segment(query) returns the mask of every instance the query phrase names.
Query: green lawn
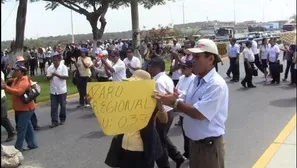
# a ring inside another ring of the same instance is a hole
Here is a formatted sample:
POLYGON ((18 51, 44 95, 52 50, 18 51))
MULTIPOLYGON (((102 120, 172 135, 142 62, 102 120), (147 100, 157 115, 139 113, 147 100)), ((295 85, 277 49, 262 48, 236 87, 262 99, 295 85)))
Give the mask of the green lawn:
MULTIPOLYGON (((49 82, 46 78, 45 76, 40 76, 36 77, 32 77, 32 80, 40 85, 41 89, 41 94, 38 96, 37 101, 38 102, 50 101, 48 100, 50 99, 49 92, 49 82)), ((70 77, 67 81, 67 86, 68 95, 74 94, 77 93, 77 89, 76 86, 72 84, 72 77, 70 77)), ((8 110, 12 109, 11 96, 7 94, 8 101, 7 102, 7 108, 8 110)))

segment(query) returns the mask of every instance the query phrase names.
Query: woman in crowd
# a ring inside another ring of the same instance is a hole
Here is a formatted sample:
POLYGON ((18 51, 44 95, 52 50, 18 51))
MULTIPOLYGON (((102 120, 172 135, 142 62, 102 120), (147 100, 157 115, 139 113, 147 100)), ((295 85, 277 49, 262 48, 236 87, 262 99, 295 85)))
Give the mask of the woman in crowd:
POLYGON ((264 71, 265 81, 267 81, 267 77, 268 73, 267 68, 268 68, 268 64, 267 60, 270 47, 270 43, 269 45, 268 40, 267 38, 263 38, 262 40, 262 44, 260 48, 260 55, 262 66, 264 71))
POLYGON ((254 65, 255 59, 254 55, 251 49, 252 45, 252 43, 251 41, 247 41, 245 45, 246 45, 245 49, 243 50, 244 64, 245 73, 246 73, 245 77, 242 81, 241 83, 244 88, 246 88, 246 83, 248 88, 253 88, 257 87, 253 85, 252 80, 253 76, 253 72, 255 69, 254 65))
POLYGON ((21 97, 28 87, 30 87, 31 83, 30 79, 27 75, 27 69, 24 65, 18 64, 16 64, 14 68, 15 79, 14 79, 12 84, 11 86, 7 86, 5 82, 1 80, 1 88, 5 90, 7 93, 12 95, 12 105, 14 110, 18 117, 17 122, 17 139, 14 147, 20 151, 24 150, 23 149, 23 143, 25 139, 26 141, 29 149, 34 149, 38 147, 36 141, 34 130, 31 121, 32 116, 34 112, 36 105, 34 101, 35 100, 33 100, 28 103, 24 103, 21 99, 21 97))
POLYGON ((80 103, 78 107, 89 107, 89 104, 87 104, 85 99, 87 86, 87 82, 91 81, 91 78, 90 78, 92 74, 91 72, 91 68, 93 65, 93 63, 90 57, 88 57, 88 49, 86 48, 82 48, 80 49, 81 53, 81 55, 82 56, 78 57, 77 62, 75 58, 71 58, 74 63, 77 70, 79 70, 75 73, 78 73, 77 78, 77 86, 79 93, 79 103, 80 103))

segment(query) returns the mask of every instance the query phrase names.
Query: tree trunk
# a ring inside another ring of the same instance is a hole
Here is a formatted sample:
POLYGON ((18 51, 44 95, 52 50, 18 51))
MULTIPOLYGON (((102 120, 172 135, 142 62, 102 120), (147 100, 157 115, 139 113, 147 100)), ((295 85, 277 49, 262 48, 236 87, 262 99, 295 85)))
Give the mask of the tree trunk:
POLYGON ((12 48, 10 49, 12 50, 11 54, 9 58, 9 62, 13 64, 16 59, 16 56, 21 55, 23 54, 23 50, 24 38, 25 31, 26 17, 28 0, 19 0, 19 4, 17 13, 16 24, 16 39, 12 48))
POLYGON ((87 19, 89 22, 92 28, 93 42, 93 54, 95 54, 95 49, 98 41, 101 40, 102 37, 105 29, 106 23, 104 16, 102 18, 102 14, 97 13, 93 12, 91 14, 90 12, 88 16, 87 14, 87 19), (101 22, 100 30, 97 26, 97 23, 99 19, 99 16, 100 18, 100 24, 101 22), (101 15, 101 18, 100 16, 101 15))
POLYGON ((138 50, 140 45, 140 38, 139 21, 138 5, 138 1, 136 0, 131 0, 131 12, 132 28, 132 41, 133 47, 135 51, 135 56, 137 56, 140 60, 142 59, 140 54, 138 50))

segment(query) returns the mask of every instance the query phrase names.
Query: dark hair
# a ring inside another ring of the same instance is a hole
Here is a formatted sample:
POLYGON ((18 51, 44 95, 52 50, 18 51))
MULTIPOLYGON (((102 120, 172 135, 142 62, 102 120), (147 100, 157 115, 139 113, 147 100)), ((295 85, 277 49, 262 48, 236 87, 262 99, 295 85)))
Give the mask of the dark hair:
POLYGON ((263 38, 262 41, 262 45, 266 39, 267 41, 267 38, 263 38))
POLYGON ((248 40, 248 42, 247 40, 245 44, 246 46, 247 47, 252 45, 252 42, 248 40))
POLYGON ((229 41, 236 43, 236 39, 235 38, 231 38, 231 40, 229 41))
POLYGON ((132 52, 134 52, 134 49, 131 47, 130 46, 127 50, 127 51, 130 50, 132 52))
POLYGON ((164 62, 163 58, 159 57, 155 57, 151 59, 149 63, 149 66, 152 67, 160 68, 160 71, 163 72, 165 71, 165 60, 164 62))

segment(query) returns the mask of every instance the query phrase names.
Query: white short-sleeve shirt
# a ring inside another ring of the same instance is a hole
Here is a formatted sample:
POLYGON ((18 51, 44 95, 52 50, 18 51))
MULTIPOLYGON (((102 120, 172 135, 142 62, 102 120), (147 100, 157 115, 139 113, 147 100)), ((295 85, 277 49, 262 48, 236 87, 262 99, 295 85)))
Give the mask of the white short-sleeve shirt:
POLYGON ((253 51, 249 48, 246 47, 243 51, 243 55, 245 59, 246 58, 249 62, 254 62, 255 61, 255 57, 253 51))
MULTIPOLYGON (((156 81, 155 82, 156 91, 160 93, 165 93, 163 94, 167 93, 166 90, 167 90, 172 93, 174 92, 174 84, 171 78, 167 75, 166 74, 165 72, 161 72, 159 73, 152 78, 156 81)), ((172 110, 174 108, 167 106, 164 105, 163 108, 164 106, 165 111, 167 111, 167 112, 172 110)))
POLYGON ((268 45, 262 45, 260 50, 261 54, 261 59, 267 59, 268 57, 270 46, 270 44, 266 44, 268 45))
POLYGON ((277 57, 277 56, 280 52, 280 50, 278 46, 276 45, 275 45, 271 47, 270 46, 268 58, 269 62, 276 62, 278 58, 277 57))
MULTIPOLYGON (((55 76, 50 80, 50 94, 58 95, 67 93, 67 80, 65 79, 61 79, 55 76)), ((52 76, 53 73, 56 73, 62 76, 68 76, 68 68, 64 64, 60 63, 59 67, 57 68, 56 69, 52 63, 47 69, 47 75, 48 77, 52 76)))
POLYGON ((130 60, 127 58, 126 58, 123 60, 125 64, 127 69, 128 69, 129 68, 129 69, 132 74, 134 73, 134 70, 130 68, 129 67, 128 64, 129 64, 134 68, 141 68, 141 63, 139 58, 134 56, 133 56, 131 60, 130 60))
POLYGON ((238 44, 234 44, 234 46, 232 46, 231 43, 228 47, 228 56, 232 58, 238 57, 237 56, 240 52, 240 46, 238 44))
POLYGON ((252 40, 252 45, 251 49, 254 55, 258 54, 259 52, 257 47, 258 45, 256 41, 254 40, 252 40))
POLYGON ((200 80, 197 76, 189 87, 186 94, 185 99, 185 103, 192 105, 206 118, 202 120, 195 119, 187 115, 184 116, 183 125, 184 130, 187 137, 195 141, 210 137, 217 137, 225 134, 225 123, 227 119, 228 114, 229 96, 229 90, 227 85, 225 81, 215 70, 215 67, 209 72, 200 80))
POLYGON ((112 80, 115 81, 123 81, 121 80, 126 79, 126 68, 125 64, 122 60, 118 59, 118 61, 112 65, 112 67, 114 71, 112 74, 112 80))

